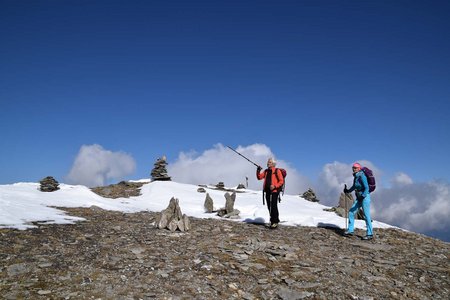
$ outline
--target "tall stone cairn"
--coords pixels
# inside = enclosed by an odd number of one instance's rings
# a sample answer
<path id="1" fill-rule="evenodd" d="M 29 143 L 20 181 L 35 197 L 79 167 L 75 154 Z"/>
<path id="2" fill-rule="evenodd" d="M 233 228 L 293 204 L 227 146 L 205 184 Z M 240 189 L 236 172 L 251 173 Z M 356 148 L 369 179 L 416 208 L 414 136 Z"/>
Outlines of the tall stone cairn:
<path id="1" fill-rule="evenodd" d="M 161 157 L 163 158 L 158 158 L 154 165 L 154 167 L 151 172 L 152 181 L 171 181 L 171 177 L 168 176 L 167 170 L 166 168 L 167 164 L 166 160 L 166 156 Z"/>
<path id="2" fill-rule="evenodd" d="M 48 176 L 40 180 L 40 191 L 45 192 L 52 192 L 58 190 L 59 190 L 59 184 L 52 176 Z"/>

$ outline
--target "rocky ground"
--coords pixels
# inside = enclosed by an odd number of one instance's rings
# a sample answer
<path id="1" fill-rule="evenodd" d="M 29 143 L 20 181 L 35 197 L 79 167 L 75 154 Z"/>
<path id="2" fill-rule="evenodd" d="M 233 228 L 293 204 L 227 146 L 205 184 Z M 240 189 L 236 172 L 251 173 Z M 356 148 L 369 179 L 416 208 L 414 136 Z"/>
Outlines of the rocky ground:
<path id="1" fill-rule="evenodd" d="M 22 231 L 11 229 L 0 229 L 0 298 L 5 299 L 295 299 L 450 299 L 450 244 L 420 235 L 392 229 L 386 230 L 376 230 L 376 238 L 372 241 L 362 241 L 358 237 L 346 238 L 341 236 L 339 230 L 328 228 L 294 227 L 282 226 L 272 231 L 263 226 L 226 220 L 198 219 L 191 218 L 191 231 L 185 233 L 156 229 L 154 224 L 157 214 L 149 212 L 132 213 L 128 214 L 93 207 L 65 209 L 69 214 L 84 217 L 86 221 L 71 225 L 36 224 L 38 228 Z"/>

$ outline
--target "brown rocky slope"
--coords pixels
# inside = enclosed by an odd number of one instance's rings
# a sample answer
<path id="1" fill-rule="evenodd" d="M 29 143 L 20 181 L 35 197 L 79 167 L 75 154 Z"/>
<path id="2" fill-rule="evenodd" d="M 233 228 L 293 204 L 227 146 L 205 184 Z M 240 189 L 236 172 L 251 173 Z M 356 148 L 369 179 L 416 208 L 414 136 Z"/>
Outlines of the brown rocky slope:
<path id="1" fill-rule="evenodd" d="M 156 212 L 127 213 L 91 208 L 63 208 L 72 215 L 84 217 L 86 221 L 70 225 L 37 224 L 38 228 L 22 231 L 11 229 L 0 229 L 0 298 L 5 299 L 450 299 L 450 244 L 420 235 L 393 229 L 376 230 L 376 239 L 368 242 L 355 238 L 343 238 L 338 229 L 282 226 L 275 230 L 270 230 L 260 225 L 224 220 L 191 218 L 192 229 L 188 232 L 172 232 L 155 228 Z"/>

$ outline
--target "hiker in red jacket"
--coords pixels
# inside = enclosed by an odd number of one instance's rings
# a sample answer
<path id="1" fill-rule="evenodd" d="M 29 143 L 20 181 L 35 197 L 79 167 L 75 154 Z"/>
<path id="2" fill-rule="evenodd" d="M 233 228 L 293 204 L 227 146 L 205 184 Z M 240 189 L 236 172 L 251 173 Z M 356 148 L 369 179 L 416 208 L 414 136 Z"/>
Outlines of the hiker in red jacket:
<path id="1" fill-rule="evenodd" d="M 277 228 L 279 222 L 278 201 L 280 190 L 284 183 L 284 179 L 280 170 L 275 168 L 276 162 L 273 158 L 269 158 L 267 162 L 267 168 L 263 172 L 260 166 L 257 167 L 256 175 L 258 180 L 264 179 L 263 194 L 265 193 L 265 200 L 266 200 L 270 215 L 270 228 L 274 229 Z"/>

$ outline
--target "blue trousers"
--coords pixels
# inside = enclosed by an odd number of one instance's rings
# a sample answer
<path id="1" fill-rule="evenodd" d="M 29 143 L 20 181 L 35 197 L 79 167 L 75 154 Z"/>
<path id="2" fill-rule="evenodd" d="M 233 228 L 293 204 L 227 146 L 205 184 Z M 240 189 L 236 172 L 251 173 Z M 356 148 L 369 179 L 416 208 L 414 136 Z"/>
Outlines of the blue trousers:
<path id="1" fill-rule="evenodd" d="M 370 215 L 370 195 L 368 195 L 361 201 L 355 200 L 352 206 L 349 211 L 349 221 L 348 231 L 353 233 L 354 229 L 354 225 L 355 215 L 361 207 L 363 208 L 364 216 L 366 224 L 367 229 L 367 233 L 365 234 L 372 236 L 373 234 L 372 225 L 372 221 Z"/>

